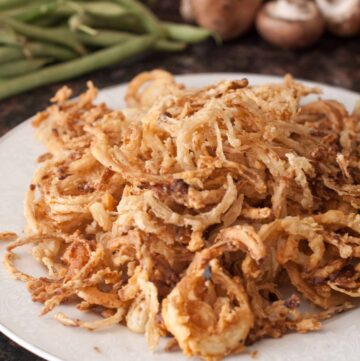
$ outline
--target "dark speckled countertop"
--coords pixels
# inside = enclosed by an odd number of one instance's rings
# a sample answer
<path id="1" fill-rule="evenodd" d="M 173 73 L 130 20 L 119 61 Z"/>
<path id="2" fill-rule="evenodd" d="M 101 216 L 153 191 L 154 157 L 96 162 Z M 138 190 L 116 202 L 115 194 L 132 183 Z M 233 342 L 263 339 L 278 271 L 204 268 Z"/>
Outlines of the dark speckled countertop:
<path id="1" fill-rule="evenodd" d="M 101 70 L 86 76 L 78 78 L 66 83 L 73 88 L 76 94 L 84 90 L 87 79 L 92 79 L 99 88 L 126 82 L 139 72 L 156 68 L 162 68 L 176 74 L 183 74 L 207 72 L 243 72 L 276 75 L 292 74 L 296 77 L 342 87 L 360 93 L 360 37 L 349 39 L 340 39 L 327 35 L 313 48 L 296 52 L 277 49 L 261 40 L 254 31 L 242 38 L 219 47 L 215 46 L 211 41 L 191 47 L 185 52 L 178 54 L 157 54 L 149 55 L 135 63 L 115 66 L 109 69 Z M 0 102 L 0 136 L 35 113 L 47 106 L 49 98 L 61 84 L 50 85 Z M 37 361 L 41 359 L 18 346 L 0 333 L 0 361 Z M 157 2 L 155 10 L 160 17 L 170 20 L 180 20 L 177 11 L 177 0 L 162 0 Z"/>

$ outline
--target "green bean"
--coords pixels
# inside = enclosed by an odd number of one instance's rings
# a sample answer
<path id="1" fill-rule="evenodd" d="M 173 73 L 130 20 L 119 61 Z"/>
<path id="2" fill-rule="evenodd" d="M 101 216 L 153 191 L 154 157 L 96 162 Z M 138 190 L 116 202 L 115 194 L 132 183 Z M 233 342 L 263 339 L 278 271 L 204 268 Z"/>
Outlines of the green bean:
<path id="1" fill-rule="evenodd" d="M 169 37 L 174 40 L 183 41 L 190 44 L 197 43 L 203 41 L 212 36 L 218 42 L 220 38 L 214 33 L 206 29 L 198 27 L 185 24 L 166 22 L 162 22 L 165 28 Z"/>
<path id="2" fill-rule="evenodd" d="M 155 50 L 166 52 L 176 52 L 181 51 L 185 49 L 187 45 L 185 42 L 172 41 L 165 39 L 160 39 L 156 42 L 155 46 Z"/>
<path id="3" fill-rule="evenodd" d="M 91 35 L 79 32 L 75 33 L 76 38 L 81 42 L 86 45 L 97 47 L 107 47 L 115 45 L 123 42 L 135 37 L 136 35 L 127 32 L 123 32 L 108 30 L 99 30 L 96 35 Z"/>
<path id="4" fill-rule="evenodd" d="M 56 45 L 48 43 L 36 42 L 27 43 L 22 46 L 19 44 L 15 46 L 0 47 L 0 64 L 7 63 L 14 60 L 25 59 L 26 57 L 31 58 L 37 58 L 50 57 L 56 60 L 61 61 L 67 61 L 76 58 L 78 55 L 69 49 Z"/>
<path id="5" fill-rule="evenodd" d="M 28 3 L 29 0 L 0 0 L 0 11 L 16 7 L 20 5 Z"/>
<path id="6" fill-rule="evenodd" d="M 15 60 L 21 59 L 25 56 L 24 55 L 21 49 L 20 49 L 16 47 L 8 46 L 6 47 L 0 47 L 0 64 L 6 63 Z"/>
<path id="7" fill-rule="evenodd" d="M 69 28 L 74 32 L 82 32 L 93 36 L 97 34 L 97 31 L 91 27 L 85 24 L 82 19 L 82 16 L 78 14 L 74 14 L 76 15 L 71 16 L 68 21 Z"/>
<path id="8" fill-rule="evenodd" d="M 102 26 L 94 26 L 97 27 L 108 28 L 110 29 L 131 32 L 135 34 L 143 34 L 147 33 L 143 26 L 136 17 L 132 16 L 128 16 L 126 17 L 121 19 L 121 21 L 117 20 L 112 22 L 109 18 L 105 25 L 103 22 Z M 100 22 L 100 18 L 98 21 Z"/>
<path id="9" fill-rule="evenodd" d="M 32 22 L 33 25 L 40 27 L 47 28 L 52 26 L 56 26 L 64 20 L 64 17 L 59 15 L 55 13 L 54 13 L 50 15 L 52 16 L 47 16 L 43 18 L 41 18 Z"/>
<path id="10" fill-rule="evenodd" d="M 110 29 L 118 30 L 127 31 L 135 33 L 145 33 L 145 29 L 143 28 L 141 24 L 136 17 L 131 16 L 127 16 L 120 19 L 114 19 L 110 18 L 106 19 L 95 17 L 89 14 L 77 14 L 80 16 L 82 24 L 91 28 Z"/>
<path id="11" fill-rule="evenodd" d="M 101 0 L 83 0 L 77 1 L 63 0 L 58 3 L 58 6 L 54 13 L 55 15 L 60 17 L 67 18 L 75 14 L 83 14 L 86 12 L 85 11 L 84 7 L 95 2 L 100 3 L 104 1 Z M 109 1 L 105 1 L 104 2 L 108 2 Z M 117 3 L 116 6 L 118 6 Z"/>
<path id="12" fill-rule="evenodd" d="M 22 6 L 7 10 L 0 13 L 0 18 L 12 17 L 22 21 L 29 22 L 36 20 L 38 18 L 50 13 L 56 9 L 59 4 L 57 0 L 38 0 L 34 1 L 30 1 L 26 4 Z"/>
<path id="13" fill-rule="evenodd" d="M 23 23 L 13 19 L 4 19 L 4 22 L 17 32 L 31 39 L 40 40 L 54 43 L 66 46 L 74 50 L 80 54 L 84 54 L 86 51 L 82 44 L 78 42 L 74 36 L 71 31 L 63 28 L 55 28 L 45 29 L 36 26 Z"/>
<path id="14" fill-rule="evenodd" d="M 25 39 L 15 34 L 14 32 L 10 31 L 0 31 L 0 44 L 7 45 L 11 45 L 11 46 L 20 44 L 24 42 L 25 40 Z"/>
<path id="15" fill-rule="evenodd" d="M 119 18 L 130 14 L 131 12 L 118 4 L 106 1 L 102 2 L 94 2 L 84 3 L 81 7 L 84 12 L 94 16 L 107 19 L 108 18 Z"/>
<path id="16" fill-rule="evenodd" d="M 68 2 L 69 8 L 73 8 L 76 12 L 72 15 L 68 21 L 71 31 L 81 31 L 91 35 L 95 35 L 96 31 L 92 27 L 94 20 L 97 24 L 99 21 L 104 24 L 105 27 L 108 27 L 108 20 L 117 25 L 125 16 L 131 15 L 131 12 L 117 4 L 107 1 L 101 2 L 98 1 L 94 2 L 89 2 L 82 4 L 72 2 Z"/>
<path id="17" fill-rule="evenodd" d="M 138 35 L 126 32 L 115 31 L 107 30 L 99 30 L 96 35 L 91 35 L 79 32 L 76 35 L 77 39 L 86 45 L 96 47 L 107 47 L 115 45 L 121 43 L 130 39 L 138 37 Z M 154 48 L 159 51 L 174 52 L 180 51 L 185 49 L 187 44 L 183 42 L 177 42 L 165 39 L 158 39 L 155 44 Z"/>
<path id="18" fill-rule="evenodd" d="M 40 18 L 47 16 L 55 11 L 58 6 L 58 5 L 57 1 L 51 1 L 47 0 L 46 2 L 42 2 L 38 4 L 35 4 L 15 16 L 14 17 L 18 20 L 26 22 L 31 22 Z"/>
<path id="19" fill-rule="evenodd" d="M 11 78 L 19 76 L 25 74 L 30 73 L 42 67 L 53 60 L 50 58 L 43 58 L 41 59 L 30 59 L 20 60 L 6 64 L 0 65 L 0 78 Z"/>
<path id="20" fill-rule="evenodd" d="M 75 8 L 73 7 L 75 6 L 70 6 L 69 2 L 67 1 L 65 2 L 60 2 L 58 5 L 57 9 L 54 11 L 53 16 L 54 16 L 62 18 L 66 18 L 71 16 L 77 13 L 79 13 L 79 9 Z"/>
<path id="21" fill-rule="evenodd" d="M 73 51 L 67 48 L 57 45 L 49 43 L 39 42 L 32 42 L 24 45 L 24 52 L 27 56 L 34 57 L 50 57 L 55 59 L 59 61 L 66 61 L 71 60 L 77 57 L 77 54 Z"/>
<path id="22" fill-rule="evenodd" d="M 165 36 L 165 32 L 160 22 L 157 18 L 147 7 L 137 0 L 114 0 L 122 5 L 127 9 L 137 16 L 139 21 L 143 26 L 146 31 L 157 36 L 163 37 Z"/>
<path id="23" fill-rule="evenodd" d="M 22 13 L 27 10 L 33 6 L 33 4 L 26 3 L 26 4 L 13 8 L 7 9 L 1 11 L 0 15 L 2 18 L 7 17 L 13 17 L 18 15 Z"/>
<path id="24" fill-rule="evenodd" d="M 81 15 L 87 15 L 102 19 L 104 20 L 109 19 L 117 19 L 131 14 L 131 12 L 124 7 L 117 3 L 112 2 L 108 1 L 85 1 L 81 2 L 69 1 L 62 3 L 61 2 L 55 12 L 56 15 L 64 17 L 69 17 L 76 14 Z"/>
<path id="25" fill-rule="evenodd" d="M 125 43 L 114 46 L 68 62 L 51 66 L 45 68 L 24 76 L 9 80 L 0 84 L 0 99 L 2 99 L 44 85 L 56 82 L 67 80 L 77 76 L 83 75 L 92 71 L 109 66 L 149 50 L 153 47 L 156 38 L 152 36 L 146 35 L 125 42 Z"/>

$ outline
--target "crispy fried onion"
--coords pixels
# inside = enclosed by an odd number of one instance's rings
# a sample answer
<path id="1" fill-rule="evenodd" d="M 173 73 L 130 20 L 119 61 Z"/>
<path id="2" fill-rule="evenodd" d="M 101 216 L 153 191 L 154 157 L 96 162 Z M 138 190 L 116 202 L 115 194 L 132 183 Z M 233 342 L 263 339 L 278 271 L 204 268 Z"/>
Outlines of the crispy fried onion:
<path id="1" fill-rule="evenodd" d="M 197 254 L 186 274 L 163 302 L 162 314 L 167 329 L 174 335 L 185 355 L 190 356 L 200 356 L 206 359 L 215 359 L 243 349 L 245 341 L 254 321 L 247 295 L 240 277 L 230 277 L 224 270 L 217 259 L 224 253 L 243 249 L 243 243 L 247 244 L 248 230 L 245 230 L 245 242 L 241 242 L 242 234 L 235 240 L 225 240 Z"/>
<path id="2" fill-rule="evenodd" d="M 322 320 L 353 307 L 352 301 L 360 296 L 360 184 L 359 104 L 351 115 L 338 101 L 319 99 L 301 106 L 303 97 L 320 91 L 301 85 L 287 75 L 282 83 L 250 87 L 246 79 L 227 81 L 197 89 L 188 89 L 177 83 L 171 74 L 161 70 L 139 74 L 130 82 L 126 96 L 126 108 L 116 111 L 95 102 L 97 90 L 90 81 L 87 91 L 76 100 L 69 100 L 72 91 L 66 87 L 59 90 L 52 100 L 53 104 L 35 117 L 33 122 L 37 136 L 49 150 L 38 158 L 39 165 L 25 197 L 26 235 L 19 238 L 13 233 L 0 233 L 0 239 L 13 242 L 6 244 L 5 266 L 16 279 L 26 282 L 33 301 L 44 304 L 42 314 L 48 313 L 64 302 L 75 303 L 78 310 L 96 313 L 100 318 L 95 321 L 73 319 L 61 313 L 54 316 L 63 324 L 92 330 L 122 324 L 134 332 L 143 333 L 150 347 L 155 348 L 161 336 L 173 335 L 172 348 L 176 345 L 188 356 L 194 355 L 213 361 L 242 350 L 248 345 L 266 337 L 277 338 L 292 330 L 301 333 L 319 330 Z M 30 246 L 32 257 L 44 267 L 47 277 L 35 277 L 18 270 L 16 248 Z M 306 302 L 319 307 L 316 313 L 303 312 L 299 305 Z M 284 296 L 283 287 L 291 288 L 291 296 Z"/>

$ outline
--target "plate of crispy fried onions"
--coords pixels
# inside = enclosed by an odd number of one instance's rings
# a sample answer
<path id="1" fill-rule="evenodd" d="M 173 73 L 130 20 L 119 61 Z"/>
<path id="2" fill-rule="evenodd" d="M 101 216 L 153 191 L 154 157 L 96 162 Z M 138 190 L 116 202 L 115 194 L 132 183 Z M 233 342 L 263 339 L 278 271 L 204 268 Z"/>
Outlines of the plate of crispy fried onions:
<path id="1" fill-rule="evenodd" d="M 0 253 L 3 263 L 0 268 L 0 330 L 21 345 L 48 360 L 152 361 L 181 361 L 187 356 L 212 361 L 224 358 L 243 360 L 358 360 L 360 352 L 360 312 L 357 308 L 360 289 L 360 95 L 341 89 L 295 80 L 289 75 L 281 78 L 247 74 L 201 74 L 176 77 L 162 70 L 140 73 L 129 84 L 98 91 L 90 81 L 81 97 L 71 100 L 72 91 L 65 86 L 50 99 L 53 104 L 0 139 Z"/>

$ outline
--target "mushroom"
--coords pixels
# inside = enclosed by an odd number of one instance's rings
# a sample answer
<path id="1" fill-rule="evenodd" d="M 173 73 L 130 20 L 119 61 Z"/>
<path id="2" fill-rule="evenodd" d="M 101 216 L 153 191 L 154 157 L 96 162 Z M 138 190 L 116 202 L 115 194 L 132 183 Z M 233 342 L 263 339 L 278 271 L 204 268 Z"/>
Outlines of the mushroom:
<path id="1" fill-rule="evenodd" d="M 326 20 L 329 30 L 333 33 L 340 36 L 352 36 L 360 33 L 360 0 L 316 0 L 317 4 L 319 8 Z"/>
<path id="2" fill-rule="evenodd" d="M 263 38 L 275 45 L 285 48 L 301 48 L 310 46 L 319 40 L 323 33 L 325 28 L 325 21 L 315 3 L 307 0 L 277 0 L 265 4 L 257 16 L 256 23 L 257 29 Z"/>
<path id="3" fill-rule="evenodd" d="M 228 40 L 243 34 L 250 28 L 254 21 L 257 11 L 261 5 L 261 0 L 192 0 L 191 3 L 195 18 L 198 24 L 219 34 L 223 40 Z"/>

